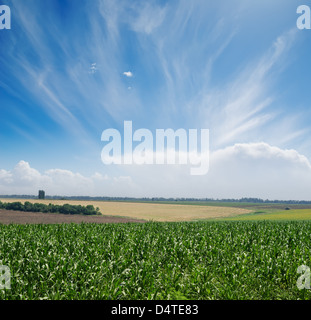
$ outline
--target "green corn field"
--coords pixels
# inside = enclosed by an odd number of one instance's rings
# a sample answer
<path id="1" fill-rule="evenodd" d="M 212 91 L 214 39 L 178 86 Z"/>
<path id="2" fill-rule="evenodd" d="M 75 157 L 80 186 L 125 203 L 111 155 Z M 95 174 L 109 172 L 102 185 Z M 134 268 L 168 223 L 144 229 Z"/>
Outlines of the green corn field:
<path id="1" fill-rule="evenodd" d="M 298 221 L 282 222 L 256 221 L 258 222 L 222 222 L 198 222 L 126 224 L 110 224 L 0 225 L 0 265 L 9 266 L 11 275 L 11 289 L 0 289 L 0 299 L 32 299 L 67 300 L 71 299 L 138 300 L 172 299 L 213 300 L 232 299 L 237 300 L 248 299 L 310 299 L 311 295 L 308 289 L 297 289 L 297 279 L 301 276 L 296 269 L 301 265 L 311 266 L 311 222 Z"/>

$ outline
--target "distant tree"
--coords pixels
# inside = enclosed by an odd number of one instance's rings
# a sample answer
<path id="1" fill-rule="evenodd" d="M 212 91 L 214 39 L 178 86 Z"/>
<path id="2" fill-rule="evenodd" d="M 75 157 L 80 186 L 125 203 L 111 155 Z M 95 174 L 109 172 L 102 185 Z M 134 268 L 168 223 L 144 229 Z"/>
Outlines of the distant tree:
<path id="1" fill-rule="evenodd" d="M 6 209 L 9 210 L 24 211 L 24 207 L 22 203 L 20 202 L 11 202 L 13 203 L 9 203 L 6 205 Z"/>
<path id="2" fill-rule="evenodd" d="M 29 212 L 33 211 L 34 210 L 33 205 L 31 202 L 27 201 L 24 203 L 24 211 Z"/>
<path id="3" fill-rule="evenodd" d="M 20 202 L 14 202 L 4 203 L 0 201 L 0 209 L 13 210 L 20 211 L 33 212 L 52 213 L 56 213 L 76 215 L 101 215 L 100 211 L 98 207 L 95 209 L 93 205 L 82 206 L 80 205 L 72 205 L 68 204 L 60 205 L 54 205 L 50 203 L 48 205 L 43 203 L 32 203 L 26 200 L 24 204 Z"/>
<path id="4" fill-rule="evenodd" d="M 41 199 L 45 199 L 45 191 L 43 190 L 39 190 L 38 198 Z"/>
<path id="5" fill-rule="evenodd" d="M 67 204 L 62 205 L 59 209 L 60 209 L 59 212 L 63 214 L 70 214 L 71 212 L 71 205 Z"/>
<path id="6" fill-rule="evenodd" d="M 84 214 L 87 215 L 92 215 L 96 214 L 96 211 L 93 205 L 88 205 L 85 207 L 85 211 Z"/>

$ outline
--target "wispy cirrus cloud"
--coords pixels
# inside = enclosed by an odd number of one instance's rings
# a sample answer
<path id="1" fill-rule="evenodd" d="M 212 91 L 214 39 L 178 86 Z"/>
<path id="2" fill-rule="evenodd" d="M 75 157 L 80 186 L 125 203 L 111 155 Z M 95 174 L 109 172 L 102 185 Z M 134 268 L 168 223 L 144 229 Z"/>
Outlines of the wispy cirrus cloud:
<path id="1" fill-rule="evenodd" d="M 269 141 L 272 137 L 263 133 L 263 128 L 268 128 L 269 124 L 274 125 L 276 121 L 280 122 L 284 121 L 281 109 L 275 108 L 273 105 L 278 96 L 277 92 L 271 89 L 275 87 L 275 83 L 280 76 L 286 60 L 286 56 L 288 52 L 292 47 L 296 31 L 290 30 L 277 38 L 270 48 L 259 58 L 249 63 L 230 81 L 223 84 L 221 88 L 216 86 L 203 90 L 201 94 L 196 97 L 192 103 L 198 105 L 198 112 L 199 116 L 204 122 L 214 133 L 214 139 L 213 143 L 215 148 L 227 145 L 236 141 L 246 142 L 250 140 L 256 140 L 261 139 Z M 294 124 L 292 116 L 289 115 L 287 128 L 293 127 Z M 285 133 L 280 131 L 280 137 Z M 297 126 L 296 133 L 300 131 Z M 289 122 L 293 122 L 290 127 Z"/>
<path id="2" fill-rule="evenodd" d="M 277 38 L 272 47 L 261 57 L 249 61 L 232 77 L 224 77 L 220 84 L 213 85 L 213 74 L 218 73 L 217 64 L 234 40 L 237 32 L 234 15 L 230 18 L 233 28 L 229 33 L 225 19 L 213 19 L 216 23 L 209 23 L 204 14 L 207 5 L 202 1 L 195 6 L 182 1 L 178 5 L 169 4 L 161 6 L 155 2 L 146 4 L 122 2 L 118 7 L 113 1 L 95 1 L 94 6 L 100 8 L 94 17 L 94 12 L 85 14 L 85 32 L 77 33 L 68 46 L 66 37 L 57 25 L 52 27 L 47 38 L 40 27 L 42 20 L 35 10 L 30 24 L 26 17 L 30 15 L 29 9 L 18 6 L 19 23 L 27 32 L 27 37 L 39 58 L 39 63 L 35 64 L 20 52 L 11 64 L 15 66 L 12 73 L 30 92 L 51 117 L 67 130 L 71 130 L 74 135 L 87 137 L 89 128 L 94 127 L 100 130 L 102 125 L 99 119 L 112 119 L 116 122 L 122 122 L 124 117 L 150 117 L 156 126 L 168 126 L 175 122 L 177 118 L 181 126 L 204 126 L 214 131 L 214 145 L 219 146 L 238 141 L 246 134 L 256 136 L 257 130 L 276 120 L 279 115 L 277 109 L 269 110 L 275 99 L 275 94 L 269 90 L 269 85 L 273 84 L 272 75 L 280 65 L 278 61 L 285 56 L 293 41 L 294 35 L 293 31 L 288 32 Z M 120 78 L 120 70 L 123 66 L 124 25 L 135 32 L 138 56 L 144 60 L 144 67 L 151 68 L 156 65 L 158 70 L 149 77 L 155 83 L 148 86 L 135 84 L 135 90 Z M 56 55 L 50 50 L 52 44 L 56 46 L 61 58 L 61 64 L 57 65 Z M 132 71 L 124 71 L 123 75 L 128 78 L 134 77 Z M 148 60 L 151 48 L 155 48 L 153 55 Z M 185 36 L 188 41 L 188 46 L 183 45 Z M 77 41 L 77 35 L 86 42 Z M 29 83 L 36 83 L 36 86 L 29 87 Z M 102 71 L 98 72 L 99 63 Z M 90 74 L 97 77 L 89 78 Z M 205 37 L 207 31 L 210 36 Z M 136 78 L 142 77 L 139 73 Z"/>
<path id="3" fill-rule="evenodd" d="M 136 12 L 135 17 L 130 18 L 130 25 L 133 30 L 137 32 L 145 33 L 145 34 L 149 35 L 157 28 L 162 24 L 167 12 L 167 7 L 162 7 L 158 5 L 154 4 L 150 2 L 145 2 L 140 6 L 136 5 Z"/>
<path id="4" fill-rule="evenodd" d="M 129 95 L 128 85 L 123 83 L 118 71 L 121 67 L 121 58 L 119 52 L 119 41 L 116 34 L 107 37 L 106 30 L 102 25 L 102 17 L 107 23 L 107 29 L 112 28 L 113 23 L 109 19 L 107 15 L 103 16 L 101 11 L 96 13 L 96 20 L 93 14 L 88 12 L 84 17 L 86 21 L 86 28 L 83 33 L 78 28 L 76 33 L 64 33 L 60 25 L 47 23 L 53 19 L 50 15 L 45 22 L 46 17 L 39 14 L 40 7 L 32 7 L 25 4 L 20 4 L 13 9 L 17 17 L 16 22 L 25 33 L 23 37 L 13 34 L 12 38 L 16 37 L 15 41 L 22 41 L 25 48 L 24 52 L 19 49 L 15 55 L 10 57 L 6 64 L 12 83 L 13 87 L 21 86 L 33 100 L 50 118 L 61 126 L 66 131 L 77 139 L 87 141 L 92 146 L 92 127 L 101 130 L 103 125 L 102 119 L 111 119 L 117 122 L 121 119 L 121 110 L 126 106 L 129 113 L 136 113 L 133 109 L 140 105 L 138 97 L 133 92 Z M 105 1 L 104 8 L 111 13 L 119 9 L 111 3 L 107 8 Z M 101 1 L 94 3 L 94 8 L 104 6 Z M 133 75 L 130 71 L 124 74 L 128 77 L 132 77 Z M 12 90 L 14 95 L 18 95 L 20 90 Z M 120 21 L 116 19 L 116 29 Z M 32 16 L 31 22 L 26 18 Z M 82 15 L 83 5 L 80 12 Z"/>

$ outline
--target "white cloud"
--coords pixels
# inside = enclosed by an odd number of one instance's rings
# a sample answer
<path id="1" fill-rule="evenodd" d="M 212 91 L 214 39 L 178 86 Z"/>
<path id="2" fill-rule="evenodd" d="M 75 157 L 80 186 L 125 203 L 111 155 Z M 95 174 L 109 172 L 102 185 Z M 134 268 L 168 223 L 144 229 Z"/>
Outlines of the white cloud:
<path id="1" fill-rule="evenodd" d="M 219 161 L 230 158 L 235 157 L 239 159 L 249 159 L 267 161 L 265 160 L 287 161 L 291 163 L 295 163 L 300 166 L 304 167 L 307 169 L 311 169 L 310 163 L 306 157 L 300 154 L 294 149 L 288 149 L 284 150 L 277 147 L 271 146 L 266 143 L 263 142 L 259 143 L 250 143 L 236 144 L 232 146 L 219 150 L 213 153 L 213 161 Z"/>
<path id="2" fill-rule="evenodd" d="M 30 183 L 36 184 L 40 181 L 42 177 L 39 171 L 30 167 L 29 163 L 22 160 L 17 164 L 13 170 L 12 175 L 11 175 L 15 182 L 17 182 L 21 184 L 26 185 Z"/>
<path id="3" fill-rule="evenodd" d="M 31 167 L 29 163 L 22 160 L 10 171 L 2 169 L 0 171 L 0 194 L 29 194 L 33 195 L 37 193 L 39 189 L 44 189 L 48 195 L 83 195 L 112 196 L 114 193 L 120 196 L 133 185 L 130 177 L 126 177 L 120 176 L 111 178 L 106 175 L 96 172 L 90 177 L 86 177 L 79 173 L 75 173 L 69 170 L 57 169 L 50 169 L 42 173 Z M 119 189 L 121 193 L 118 193 Z"/>
<path id="4" fill-rule="evenodd" d="M 311 166 L 308 159 L 295 150 L 286 150 L 262 142 L 260 143 L 248 143 L 238 144 L 210 153 L 210 159 L 209 172 L 203 176 L 193 176 L 189 175 L 191 165 L 139 165 L 123 166 L 127 173 L 139 187 L 136 192 L 137 196 L 155 197 L 153 196 L 172 197 L 221 198 L 259 197 L 265 199 L 278 199 L 311 200 Z"/>
<path id="5" fill-rule="evenodd" d="M 90 74 L 95 74 L 98 70 L 96 63 L 92 63 L 90 68 L 89 71 Z"/>
<path id="6" fill-rule="evenodd" d="M 271 146 L 265 143 L 246 143 L 244 144 L 237 144 L 215 152 L 211 156 L 210 171 L 208 179 L 211 183 L 206 185 L 208 191 L 215 196 L 218 192 L 219 197 L 241 197 L 245 196 L 258 197 L 266 199 L 303 199 L 310 200 L 311 198 L 309 191 L 311 187 L 311 167 L 310 163 L 306 157 L 300 154 L 295 150 L 286 150 Z"/>
<path id="7" fill-rule="evenodd" d="M 12 174 L 8 171 L 1 169 L 0 172 L 0 181 L 4 181 L 6 183 L 11 183 L 12 181 Z"/>
<path id="8" fill-rule="evenodd" d="M 20 161 L 12 171 L 0 169 L 0 194 L 36 194 L 39 189 L 44 189 L 48 195 L 77 195 L 100 196 L 158 197 L 226 198 L 257 197 L 265 199 L 294 200 L 311 200 L 311 164 L 307 158 L 295 150 L 282 149 L 263 142 L 258 143 L 243 143 L 220 149 L 210 154 L 209 172 L 205 175 L 199 176 L 190 176 L 191 164 L 185 165 L 140 165 L 104 166 L 104 168 L 115 172 L 114 176 L 110 176 L 97 172 L 88 177 L 81 174 L 61 169 L 51 169 L 41 173 L 24 161 Z"/>
<path id="9" fill-rule="evenodd" d="M 123 72 L 123 76 L 124 75 L 127 77 L 133 77 L 133 73 L 130 71 L 126 71 L 128 72 Z"/>
<path id="10" fill-rule="evenodd" d="M 100 174 L 102 173 L 95 172 L 91 177 L 92 179 L 96 181 L 96 180 L 99 181 L 107 180 L 109 179 L 107 174 L 105 175 Z"/>

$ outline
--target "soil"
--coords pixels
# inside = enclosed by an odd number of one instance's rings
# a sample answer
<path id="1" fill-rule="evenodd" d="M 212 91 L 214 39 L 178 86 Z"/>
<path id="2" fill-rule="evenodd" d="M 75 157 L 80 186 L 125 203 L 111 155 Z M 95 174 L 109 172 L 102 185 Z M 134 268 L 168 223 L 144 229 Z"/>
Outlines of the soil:
<path id="1" fill-rule="evenodd" d="M 147 222 L 144 220 L 140 220 L 131 218 L 112 216 L 103 215 L 99 216 L 75 215 L 68 215 L 52 213 L 25 212 L 7 210 L 0 210 L 0 224 L 51 224 L 74 223 L 127 223 L 131 222 L 142 223 Z"/>

